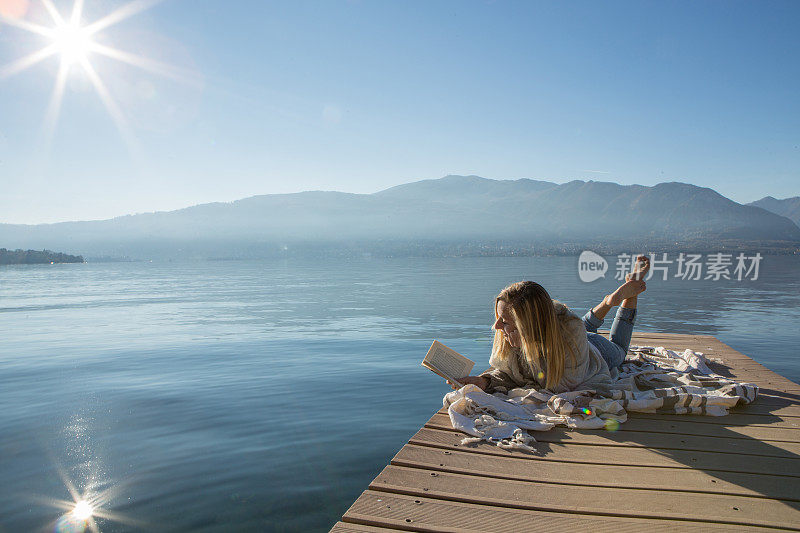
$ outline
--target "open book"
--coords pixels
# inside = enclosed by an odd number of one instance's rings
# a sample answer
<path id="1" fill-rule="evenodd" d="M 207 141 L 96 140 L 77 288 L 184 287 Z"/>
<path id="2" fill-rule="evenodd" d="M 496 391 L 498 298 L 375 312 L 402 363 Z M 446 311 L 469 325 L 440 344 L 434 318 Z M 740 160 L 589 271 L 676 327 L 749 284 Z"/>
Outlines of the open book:
<path id="1" fill-rule="evenodd" d="M 464 385 L 456 379 L 469 375 L 475 363 L 452 349 L 437 341 L 433 341 L 431 346 L 421 364 L 425 367 L 442 377 L 460 386 Z"/>

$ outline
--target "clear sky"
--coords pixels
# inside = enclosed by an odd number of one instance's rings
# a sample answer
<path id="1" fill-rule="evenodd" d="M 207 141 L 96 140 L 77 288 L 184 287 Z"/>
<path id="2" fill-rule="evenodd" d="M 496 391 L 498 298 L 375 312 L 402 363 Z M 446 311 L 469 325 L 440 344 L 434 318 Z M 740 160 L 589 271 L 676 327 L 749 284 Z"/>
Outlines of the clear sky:
<path id="1" fill-rule="evenodd" d="M 147 8 L 92 35 L 94 43 L 126 52 L 121 61 L 92 50 L 86 56 L 110 99 L 107 106 L 79 61 L 68 68 L 57 120 L 51 104 L 65 41 L 54 55 L 16 73 L 15 61 L 52 43 L 54 38 L 20 29 L 27 22 L 51 28 L 54 23 L 42 0 L 0 0 L 0 179 L 0 222 L 33 223 L 102 218 L 265 194 L 318 189 L 370 193 L 396 184 L 453 174 L 474 174 L 498 180 L 525 177 L 561 182 L 578 179 L 650 185 L 665 181 L 682 181 L 709 187 L 738 202 L 800 195 L 800 1 L 509 2 L 497 1 L 300 1 L 139 0 L 132 6 Z M 80 25 L 91 23 L 130 3 L 116 0 L 85 0 Z M 73 0 L 55 1 L 55 8 L 69 19 Z M 77 61 L 88 45 L 84 42 L 70 57 Z"/>

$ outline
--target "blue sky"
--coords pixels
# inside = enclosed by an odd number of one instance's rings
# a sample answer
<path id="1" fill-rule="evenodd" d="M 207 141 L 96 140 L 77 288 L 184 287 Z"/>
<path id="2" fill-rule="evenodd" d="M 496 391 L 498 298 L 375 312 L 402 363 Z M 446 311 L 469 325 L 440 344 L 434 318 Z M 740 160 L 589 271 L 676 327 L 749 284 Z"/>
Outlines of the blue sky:
<path id="1" fill-rule="evenodd" d="M 665 181 L 682 181 L 713 188 L 734 200 L 745 203 L 769 195 L 780 198 L 800 195 L 800 76 L 800 3 L 764 1 L 631 2 L 373 1 L 246 1 L 166 0 L 96 34 L 95 41 L 170 66 L 168 77 L 95 54 L 87 56 L 127 125 L 120 130 L 84 72 L 75 64 L 67 78 L 58 120 L 49 142 L 44 121 L 59 66 L 58 54 L 0 81 L 0 222 L 33 223 L 102 218 L 265 194 L 317 189 L 368 193 L 401 183 L 453 174 L 475 174 L 499 180 L 524 177 L 563 182 L 578 178 L 650 185 Z M 20 20 L 52 25 L 40 0 L 0 0 L 0 66 L 48 45 L 49 39 L 9 25 L 9 13 L 27 7 Z M 85 0 L 83 23 L 93 22 L 127 3 L 115 0 Z M 53 2 L 66 17 L 73 6 L 70 0 Z"/>

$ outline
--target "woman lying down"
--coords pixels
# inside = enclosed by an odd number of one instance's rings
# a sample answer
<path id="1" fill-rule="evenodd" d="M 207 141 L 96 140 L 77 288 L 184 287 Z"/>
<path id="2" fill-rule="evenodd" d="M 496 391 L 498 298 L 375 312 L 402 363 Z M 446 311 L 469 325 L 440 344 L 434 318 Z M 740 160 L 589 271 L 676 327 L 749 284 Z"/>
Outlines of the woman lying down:
<path id="1" fill-rule="evenodd" d="M 521 429 L 546 430 L 557 424 L 590 429 L 625 422 L 628 411 L 654 413 L 723 416 L 734 406 L 752 402 L 759 392 L 755 384 L 737 382 L 712 373 L 703 354 L 689 349 L 680 354 L 659 346 L 650 354 L 638 349 L 636 359 L 623 365 L 630 346 L 638 297 L 646 288 L 643 278 L 651 266 L 646 256 L 638 256 L 633 270 L 619 288 L 580 318 L 561 302 L 552 299 L 544 288 L 532 281 L 516 282 L 502 290 L 495 300 L 495 333 L 489 369 L 478 376 L 466 376 L 457 380 L 465 386 L 446 395 L 444 401 L 454 427 L 477 438 L 504 439 L 517 436 L 524 445 L 528 438 L 520 436 Z M 619 305 L 608 339 L 596 333 L 608 312 Z"/>
<path id="2" fill-rule="evenodd" d="M 459 379 L 462 384 L 473 384 L 487 392 L 506 392 L 515 388 L 529 388 L 546 389 L 555 393 L 593 388 L 597 385 L 610 383 L 611 377 L 610 370 L 619 367 L 624 361 L 630 344 L 636 312 L 637 296 L 647 288 L 643 278 L 650 268 L 649 258 L 640 254 L 632 272 L 626 275 L 626 282 L 581 318 L 576 315 L 565 305 L 557 300 L 553 300 L 542 286 L 532 281 L 517 282 L 503 289 L 495 300 L 495 333 L 489 369 L 478 376 L 466 376 Z M 608 339 L 597 333 L 608 311 L 619 305 Z M 455 390 L 458 385 L 448 382 Z"/>

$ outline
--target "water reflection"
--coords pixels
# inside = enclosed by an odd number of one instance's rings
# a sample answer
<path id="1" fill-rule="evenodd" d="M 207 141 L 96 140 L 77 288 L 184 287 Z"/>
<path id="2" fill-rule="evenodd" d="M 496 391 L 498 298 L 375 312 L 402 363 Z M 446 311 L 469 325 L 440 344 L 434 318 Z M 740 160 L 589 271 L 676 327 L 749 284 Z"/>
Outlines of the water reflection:
<path id="1" fill-rule="evenodd" d="M 104 476 L 100 467 L 102 463 L 96 452 L 92 436 L 96 430 L 92 418 L 83 412 L 72 415 L 61 433 L 62 438 L 48 444 L 51 449 L 59 441 L 63 443 L 60 449 L 66 454 L 66 458 L 72 466 L 72 476 L 54 451 L 46 454 L 51 464 L 51 471 L 62 483 L 62 489 L 68 493 L 70 499 L 36 496 L 32 498 L 33 502 L 46 508 L 57 509 L 64 512 L 51 525 L 44 528 L 59 533 L 80 533 L 88 530 L 94 533 L 101 532 L 98 520 L 139 527 L 147 525 L 142 521 L 133 519 L 111 509 L 113 501 L 123 494 L 123 483 L 113 483 Z"/>

